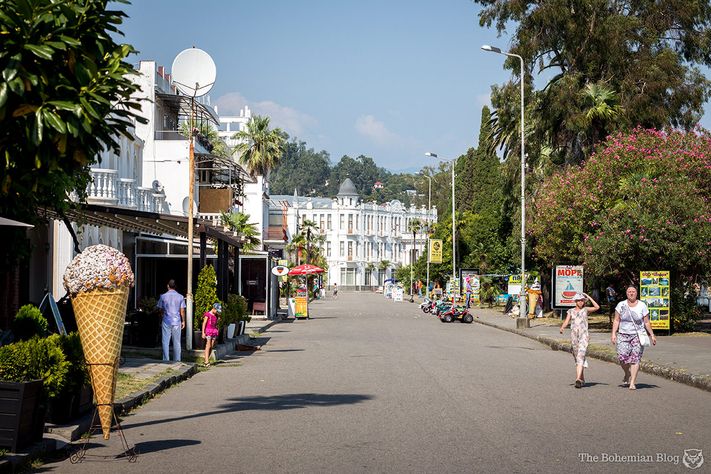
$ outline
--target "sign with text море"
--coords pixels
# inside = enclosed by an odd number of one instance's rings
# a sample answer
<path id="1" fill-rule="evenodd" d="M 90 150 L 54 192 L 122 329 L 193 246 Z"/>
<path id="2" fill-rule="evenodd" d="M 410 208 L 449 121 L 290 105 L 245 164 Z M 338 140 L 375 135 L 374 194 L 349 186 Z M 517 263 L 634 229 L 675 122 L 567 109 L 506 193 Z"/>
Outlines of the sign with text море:
<path id="1" fill-rule="evenodd" d="M 575 306 L 573 298 L 576 293 L 583 293 L 584 289 L 583 282 L 584 270 L 582 265 L 559 265 L 554 268 L 553 282 L 554 286 L 553 297 L 553 307 L 571 307 Z"/>

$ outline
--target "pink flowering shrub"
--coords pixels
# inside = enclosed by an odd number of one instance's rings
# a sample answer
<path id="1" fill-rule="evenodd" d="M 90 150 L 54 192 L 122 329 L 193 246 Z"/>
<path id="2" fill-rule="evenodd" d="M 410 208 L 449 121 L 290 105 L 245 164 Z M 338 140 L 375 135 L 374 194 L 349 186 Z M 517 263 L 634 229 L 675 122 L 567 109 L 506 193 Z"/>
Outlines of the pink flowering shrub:
<path id="1" fill-rule="evenodd" d="M 608 137 L 606 144 L 580 167 L 573 167 L 546 180 L 536 196 L 527 224 L 537 258 L 549 266 L 558 263 L 583 263 L 587 276 L 615 277 L 628 281 L 637 281 L 640 270 L 672 270 L 672 284 L 707 274 L 711 269 L 711 136 L 708 131 L 698 130 L 689 132 L 636 129 L 632 132 Z"/>

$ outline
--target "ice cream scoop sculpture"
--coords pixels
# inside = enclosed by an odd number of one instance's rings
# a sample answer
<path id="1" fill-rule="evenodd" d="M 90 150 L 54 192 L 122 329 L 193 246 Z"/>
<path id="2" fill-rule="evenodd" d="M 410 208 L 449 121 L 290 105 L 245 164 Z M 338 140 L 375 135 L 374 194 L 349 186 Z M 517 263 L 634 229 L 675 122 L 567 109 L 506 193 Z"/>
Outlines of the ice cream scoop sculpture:
<path id="1" fill-rule="evenodd" d="M 64 274 L 64 285 L 71 297 L 84 354 L 91 378 L 101 424 L 104 439 L 109 439 L 113 418 L 113 405 L 118 367 L 129 289 L 134 284 L 134 276 L 127 258 L 120 251 L 105 245 L 95 245 L 87 248 L 74 258 Z"/>

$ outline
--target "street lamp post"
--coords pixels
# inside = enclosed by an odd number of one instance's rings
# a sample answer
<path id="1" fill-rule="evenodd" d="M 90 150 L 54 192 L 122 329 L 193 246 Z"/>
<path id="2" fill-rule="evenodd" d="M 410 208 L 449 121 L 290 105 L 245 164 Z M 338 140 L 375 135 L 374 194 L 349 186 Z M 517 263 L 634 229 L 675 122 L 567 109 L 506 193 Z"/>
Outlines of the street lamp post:
<path id="1" fill-rule="evenodd" d="M 430 248 L 429 250 L 430 242 L 430 231 L 431 209 L 431 185 L 432 179 L 429 175 L 421 174 L 428 179 L 428 200 L 427 223 L 427 271 L 426 296 L 430 295 L 429 294 L 430 272 Z"/>
<path id="2" fill-rule="evenodd" d="M 524 63 L 523 58 L 519 55 L 503 51 L 500 48 L 488 45 L 484 45 L 480 48 L 485 51 L 501 54 L 510 57 L 515 57 L 519 59 L 520 63 L 520 87 L 521 141 L 521 209 L 521 287 L 519 299 L 519 317 L 517 321 L 517 327 L 529 327 L 529 321 L 526 312 L 526 299 L 525 286 L 526 282 L 525 273 L 525 159 L 524 142 L 525 134 L 524 101 Z"/>
<path id="3" fill-rule="evenodd" d="M 454 295 L 454 285 L 456 278 L 456 238 L 455 215 L 455 168 L 456 158 L 449 160 L 444 159 L 442 160 L 451 163 L 451 174 L 452 196 L 452 289 Z M 435 158 L 439 158 L 436 153 L 428 152 L 424 155 Z"/>

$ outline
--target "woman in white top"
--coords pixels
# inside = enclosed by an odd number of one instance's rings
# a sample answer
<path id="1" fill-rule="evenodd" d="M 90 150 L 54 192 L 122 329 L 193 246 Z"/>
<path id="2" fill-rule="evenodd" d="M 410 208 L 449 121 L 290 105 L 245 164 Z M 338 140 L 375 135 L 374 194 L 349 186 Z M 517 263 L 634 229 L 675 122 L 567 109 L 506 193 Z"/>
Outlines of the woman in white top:
<path id="1" fill-rule="evenodd" d="M 626 299 L 618 304 L 615 311 L 615 317 L 613 322 L 611 340 L 616 346 L 618 357 L 624 372 L 623 386 L 629 385 L 629 390 L 635 390 L 640 361 L 644 349 L 640 342 L 638 330 L 645 330 L 650 337 L 652 344 L 656 345 L 656 338 L 651 327 L 648 308 L 644 302 L 637 300 L 637 290 L 635 286 L 629 285 L 626 289 Z"/>

